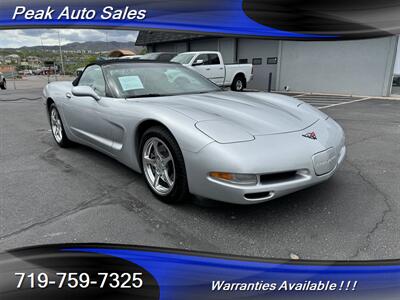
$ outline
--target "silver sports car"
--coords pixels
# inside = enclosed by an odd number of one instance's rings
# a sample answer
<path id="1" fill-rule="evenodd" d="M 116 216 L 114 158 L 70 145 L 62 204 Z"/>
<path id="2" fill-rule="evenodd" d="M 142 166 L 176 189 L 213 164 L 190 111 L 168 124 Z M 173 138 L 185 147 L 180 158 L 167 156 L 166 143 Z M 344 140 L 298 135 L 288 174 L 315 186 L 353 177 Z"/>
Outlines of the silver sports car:
<path id="1" fill-rule="evenodd" d="M 239 92 L 224 91 L 194 71 L 174 63 L 159 63 L 146 61 L 118 60 L 90 64 L 74 82 L 52 82 L 45 87 L 43 95 L 54 139 L 63 148 L 75 142 L 94 148 L 114 158 L 138 172 L 143 173 L 146 182 L 153 193 L 164 202 L 175 203 L 185 200 L 191 194 L 221 201 L 242 204 L 258 203 L 279 197 L 327 180 L 333 175 L 345 156 L 345 140 L 342 128 L 333 120 L 322 112 L 299 100 L 282 95 L 259 92 Z"/>

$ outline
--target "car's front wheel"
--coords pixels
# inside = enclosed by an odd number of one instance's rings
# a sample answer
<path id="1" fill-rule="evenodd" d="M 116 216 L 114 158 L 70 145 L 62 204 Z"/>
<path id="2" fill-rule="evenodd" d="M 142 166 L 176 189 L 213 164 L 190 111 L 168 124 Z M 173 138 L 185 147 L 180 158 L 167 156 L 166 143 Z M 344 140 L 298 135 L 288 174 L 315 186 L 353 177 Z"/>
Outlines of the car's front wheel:
<path id="1" fill-rule="evenodd" d="M 145 131 L 141 140 L 140 147 L 142 170 L 147 184 L 154 195 L 161 200 L 167 203 L 176 203 L 185 201 L 189 196 L 185 165 L 182 153 L 175 139 L 169 131 L 165 128 L 156 126 Z"/>
<path id="2" fill-rule="evenodd" d="M 0 87 L 2 90 L 6 90 L 7 86 L 6 80 L 5 79 L 0 83 Z"/>
<path id="3" fill-rule="evenodd" d="M 49 111 L 49 115 L 51 130 L 53 136 L 57 144 L 61 147 L 67 147 L 71 145 L 71 142 L 66 135 L 62 121 L 58 111 L 54 103 L 53 102 L 50 106 Z"/>

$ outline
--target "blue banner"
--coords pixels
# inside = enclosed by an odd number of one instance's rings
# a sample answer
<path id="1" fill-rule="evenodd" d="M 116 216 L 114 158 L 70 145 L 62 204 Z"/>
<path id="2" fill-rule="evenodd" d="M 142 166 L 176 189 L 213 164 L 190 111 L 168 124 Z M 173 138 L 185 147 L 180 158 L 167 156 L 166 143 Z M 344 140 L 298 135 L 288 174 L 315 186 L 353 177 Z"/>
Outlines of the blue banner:
<path id="1" fill-rule="evenodd" d="M 189 299 L 193 300 L 216 299 L 310 299 L 398 299 L 400 292 L 400 260 L 364 261 L 321 261 L 262 259 L 158 248 L 111 245 L 83 244 L 74 245 L 66 244 L 17 249 L 0 255 L 0 296 L 2 300 L 17 299 L 23 296 L 32 299 L 81 299 L 150 299 L 173 300 Z"/>
<path id="2" fill-rule="evenodd" d="M 259 37 L 279 39 L 308 39 L 315 40 L 360 38 L 384 36 L 400 32 L 400 20 L 386 19 L 387 15 L 400 6 L 397 0 L 387 0 L 379 2 L 367 0 L 350 2 L 342 0 L 323 2 L 319 1 L 283 0 L 278 1 L 272 0 L 259 1 L 255 0 L 205 0 L 201 1 L 187 0 L 136 0 L 116 1 L 94 0 L 88 1 L 66 0 L 40 1 L 19 0 L 17 1 L 1 1 L 0 6 L 0 28 L 65 27 L 113 28 L 117 29 L 181 31 L 215 35 L 226 35 Z"/>

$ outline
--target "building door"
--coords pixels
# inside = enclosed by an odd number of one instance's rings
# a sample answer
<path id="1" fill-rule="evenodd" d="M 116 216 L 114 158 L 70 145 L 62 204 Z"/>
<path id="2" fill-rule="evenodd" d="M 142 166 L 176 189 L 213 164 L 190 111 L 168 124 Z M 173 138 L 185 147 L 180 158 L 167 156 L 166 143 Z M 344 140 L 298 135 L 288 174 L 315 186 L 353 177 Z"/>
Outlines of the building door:
<path id="1" fill-rule="evenodd" d="M 238 39 L 238 51 L 237 55 L 239 63 L 253 63 L 253 73 L 254 75 L 253 80 L 248 83 L 247 87 L 251 89 L 264 90 L 268 90 L 268 81 L 269 73 L 272 73 L 272 90 L 275 90 L 279 47 L 279 41 L 275 41 L 252 39 Z"/>

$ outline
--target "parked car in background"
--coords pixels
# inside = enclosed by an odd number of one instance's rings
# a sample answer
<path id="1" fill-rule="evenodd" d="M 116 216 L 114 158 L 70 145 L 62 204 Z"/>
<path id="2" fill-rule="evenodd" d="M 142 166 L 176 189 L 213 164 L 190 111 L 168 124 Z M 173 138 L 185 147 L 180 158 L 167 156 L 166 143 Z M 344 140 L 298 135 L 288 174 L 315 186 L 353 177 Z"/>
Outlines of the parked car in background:
<path id="1" fill-rule="evenodd" d="M 33 74 L 32 70 L 29 70 L 25 69 L 27 70 L 22 70 L 17 73 L 21 76 L 29 76 L 33 75 Z"/>
<path id="2" fill-rule="evenodd" d="M 177 55 L 170 61 L 179 63 L 196 71 L 216 84 L 220 86 L 230 86 L 233 91 L 241 91 L 246 88 L 247 84 L 253 77 L 253 68 L 252 64 L 224 64 L 222 56 L 220 52 L 212 51 L 201 51 L 197 52 L 185 52 Z"/>
<path id="3" fill-rule="evenodd" d="M 4 75 L 2 75 L 4 74 L 0 72 L 0 89 L 5 90 L 7 86 L 7 83 Z"/>
<path id="4" fill-rule="evenodd" d="M 148 53 L 140 57 L 141 60 L 150 60 L 164 62 L 168 62 L 177 55 L 177 53 L 171 52 L 151 52 L 153 53 Z"/>

